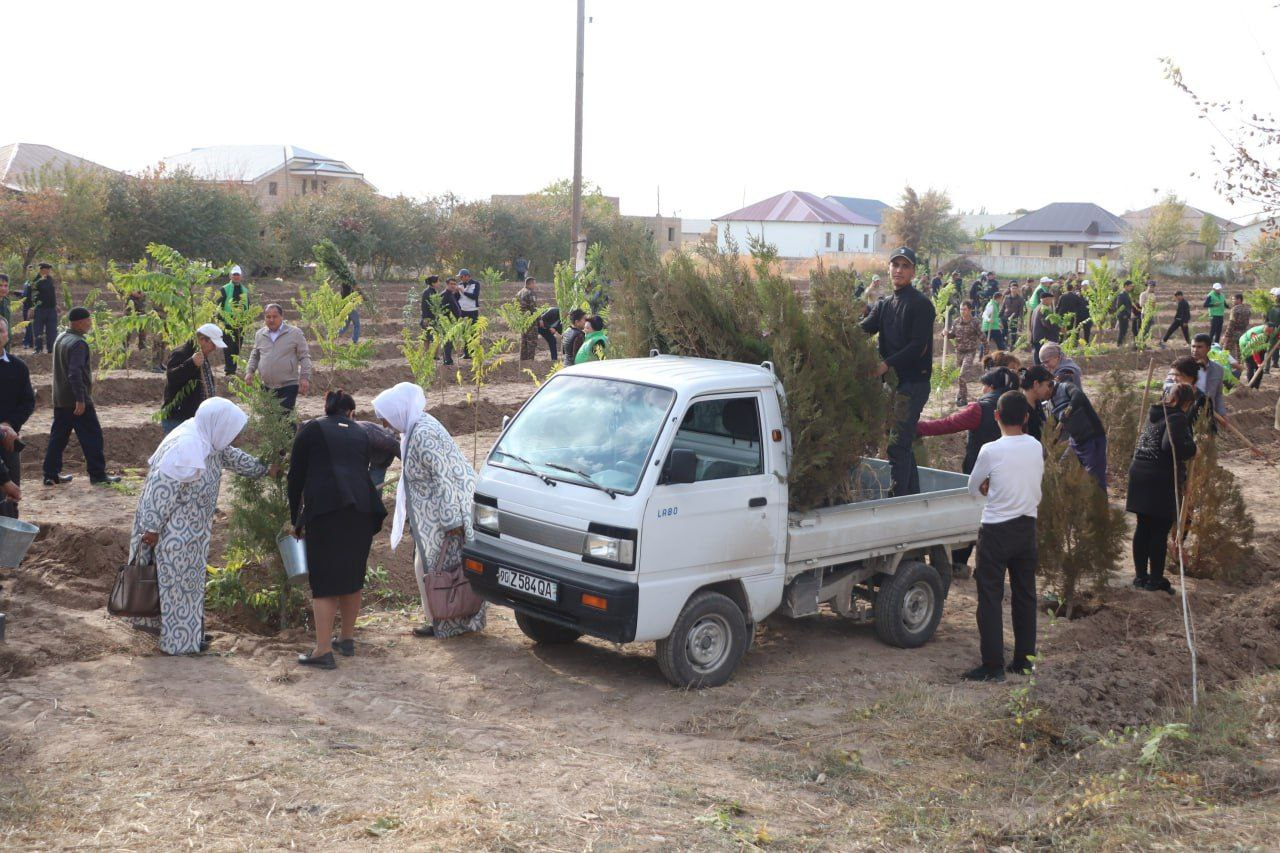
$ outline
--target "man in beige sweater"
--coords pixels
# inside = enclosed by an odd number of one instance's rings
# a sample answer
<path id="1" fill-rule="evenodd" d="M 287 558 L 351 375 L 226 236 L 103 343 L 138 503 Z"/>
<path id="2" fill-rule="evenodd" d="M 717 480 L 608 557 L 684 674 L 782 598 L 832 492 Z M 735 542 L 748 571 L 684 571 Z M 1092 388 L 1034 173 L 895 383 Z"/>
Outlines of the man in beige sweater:
<path id="1" fill-rule="evenodd" d="M 279 398 L 286 409 L 293 410 L 299 393 L 308 395 L 311 364 L 308 344 L 301 329 L 284 322 L 281 306 L 273 303 L 266 306 L 264 313 L 264 326 L 256 331 L 253 349 L 248 361 L 246 379 L 251 381 L 255 374 L 260 375 L 262 382 Z"/>

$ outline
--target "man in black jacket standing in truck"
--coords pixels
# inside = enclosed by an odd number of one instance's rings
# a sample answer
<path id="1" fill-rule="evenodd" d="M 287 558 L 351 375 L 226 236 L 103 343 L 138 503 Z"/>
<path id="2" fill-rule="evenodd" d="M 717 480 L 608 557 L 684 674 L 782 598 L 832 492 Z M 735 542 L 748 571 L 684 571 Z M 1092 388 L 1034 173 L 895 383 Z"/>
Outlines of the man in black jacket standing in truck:
<path id="1" fill-rule="evenodd" d="M 861 321 L 861 328 L 869 334 L 878 334 L 879 351 L 883 359 L 876 372 L 882 377 L 892 368 L 896 376 L 898 396 L 902 397 L 903 414 L 896 424 L 888 451 L 893 480 L 892 495 L 898 496 L 920 493 L 919 474 L 912 447 L 920 414 L 929 397 L 932 366 L 932 343 L 935 312 L 932 301 L 912 286 L 916 265 L 916 255 L 912 249 L 904 246 L 891 253 L 889 269 L 894 294 L 875 304 L 866 318 Z"/>

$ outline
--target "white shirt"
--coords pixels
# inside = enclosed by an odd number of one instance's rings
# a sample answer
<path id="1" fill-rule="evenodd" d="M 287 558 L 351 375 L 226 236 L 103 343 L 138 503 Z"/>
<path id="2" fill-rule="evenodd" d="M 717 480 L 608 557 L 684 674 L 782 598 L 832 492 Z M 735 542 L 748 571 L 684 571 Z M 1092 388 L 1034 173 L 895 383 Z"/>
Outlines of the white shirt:
<path id="1" fill-rule="evenodd" d="M 273 343 L 277 341 L 280 336 L 284 331 L 283 323 L 279 328 L 274 331 L 267 329 L 267 335 Z"/>
<path id="2" fill-rule="evenodd" d="M 1005 436 L 981 447 L 969 479 L 969 491 L 976 496 L 982 495 L 979 488 L 986 479 L 990 481 L 981 520 L 983 524 L 1001 523 L 1023 516 L 1036 517 L 1041 495 L 1041 483 L 1044 467 L 1042 446 L 1036 438 L 1025 435 Z"/>

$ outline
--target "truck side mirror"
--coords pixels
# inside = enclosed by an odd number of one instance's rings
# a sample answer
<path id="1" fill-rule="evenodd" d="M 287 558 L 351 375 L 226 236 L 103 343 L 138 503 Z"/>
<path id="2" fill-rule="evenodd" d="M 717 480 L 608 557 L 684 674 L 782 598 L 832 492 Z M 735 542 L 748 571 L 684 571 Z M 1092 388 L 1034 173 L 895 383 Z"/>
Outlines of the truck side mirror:
<path id="1" fill-rule="evenodd" d="M 676 449 L 671 451 L 665 464 L 660 484 L 687 484 L 696 482 L 697 455 L 691 450 Z"/>

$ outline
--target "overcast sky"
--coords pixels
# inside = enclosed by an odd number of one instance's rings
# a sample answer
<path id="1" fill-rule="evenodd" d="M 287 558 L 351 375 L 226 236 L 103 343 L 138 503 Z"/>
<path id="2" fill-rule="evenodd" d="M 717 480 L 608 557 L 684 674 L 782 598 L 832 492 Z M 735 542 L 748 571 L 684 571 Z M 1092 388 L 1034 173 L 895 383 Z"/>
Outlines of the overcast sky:
<path id="1" fill-rule="evenodd" d="M 864 2 L 800 0 L 588 0 L 584 174 L 636 214 L 662 213 L 707 219 L 787 189 L 897 200 L 904 184 L 948 190 L 957 208 L 1001 212 L 1059 201 L 1094 201 L 1116 213 L 1149 204 L 1171 189 L 1195 205 L 1240 219 L 1214 192 L 1209 147 L 1219 137 L 1162 76 L 1159 56 L 1173 56 L 1191 82 L 1208 94 L 1243 98 L 1260 107 L 1280 108 L 1280 13 L 1273 0 L 1052 2 Z M 175 153 L 213 144 L 291 144 L 345 160 L 385 193 L 425 196 L 451 191 L 465 198 L 532 191 L 572 173 L 574 0 L 490 0 L 391 2 L 70 3 L 46 0 L 7 7 L 9 106 L 0 122 L 0 141 L 43 142 L 118 169 L 137 170 Z"/>

